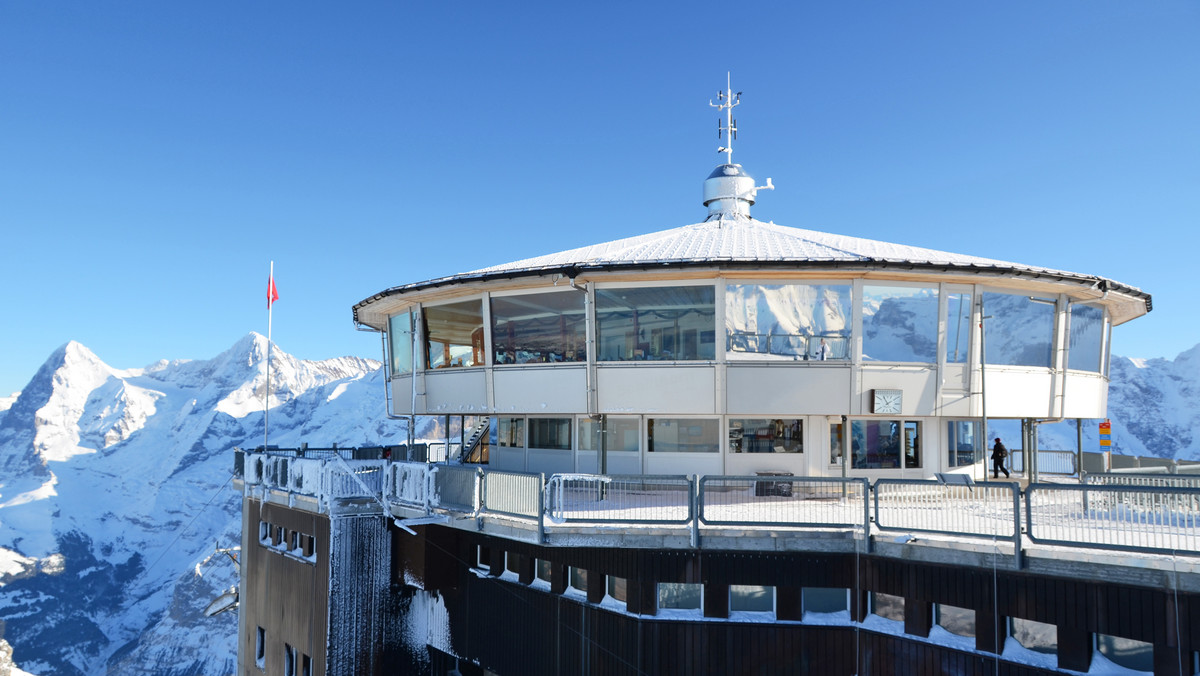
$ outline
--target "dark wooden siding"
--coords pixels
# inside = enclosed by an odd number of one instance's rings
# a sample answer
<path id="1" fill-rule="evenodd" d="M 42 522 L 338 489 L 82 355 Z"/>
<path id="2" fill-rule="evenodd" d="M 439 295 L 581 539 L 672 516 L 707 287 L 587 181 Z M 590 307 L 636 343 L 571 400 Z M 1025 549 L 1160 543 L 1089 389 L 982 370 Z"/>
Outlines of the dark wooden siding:
<path id="1" fill-rule="evenodd" d="M 1193 595 L 1108 581 L 1046 577 L 1019 571 L 946 565 L 846 553 L 698 551 L 547 547 L 430 525 L 421 534 L 430 538 L 425 547 L 412 542 L 391 551 L 423 557 L 423 561 L 394 565 L 392 570 L 425 571 L 419 586 L 440 596 L 450 620 L 450 652 L 499 674 L 855 674 L 1011 674 L 1021 676 L 1053 672 L 1005 662 L 993 654 L 1002 652 L 1009 616 L 1057 625 L 1060 630 L 1060 665 L 1086 669 L 1091 659 L 1091 635 L 1102 633 L 1145 641 L 1155 646 L 1156 673 L 1177 673 L 1181 648 L 1187 674 L 1193 649 L 1199 645 L 1200 607 Z M 799 616 L 799 590 L 813 587 L 850 589 L 852 605 L 872 591 L 903 597 L 911 617 L 904 623 L 912 635 L 884 635 L 848 626 L 825 626 L 783 621 L 755 624 L 697 619 L 677 620 L 656 616 L 654 585 L 660 582 L 690 582 L 718 588 L 733 584 L 774 586 L 778 592 L 777 617 Z M 548 560 L 559 573 L 570 567 L 628 579 L 631 613 L 639 602 L 642 615 L 613 612 L 593 603 L 493 577 L 507 569 L 520 568 L 518 558 Z M 928 632 L 934 603 L 976 610 L 976 652 L 960 651 L 916 638 Z M 395 594 L 423 594 L 395 579 Z M 712 617 L 728 613 L 710 599 Z M 480 548 L 485 551 L 483 565 L 478 564 Z M 565 587 L 557 577 L 551 588 Z"/>

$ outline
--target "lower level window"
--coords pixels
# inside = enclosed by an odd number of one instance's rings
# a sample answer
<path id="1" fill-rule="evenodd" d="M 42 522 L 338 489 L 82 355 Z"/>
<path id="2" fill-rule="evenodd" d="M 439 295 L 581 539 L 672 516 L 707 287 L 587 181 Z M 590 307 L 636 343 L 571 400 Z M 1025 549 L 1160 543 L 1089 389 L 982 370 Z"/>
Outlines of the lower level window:
<path id="1" fill-rule="evenodd" d="M 982 460 L 983 456 L 983 447 L 979 421 L 973 420 L 951 420 L 946 423 L 947 429 L 948 467 L 959 467 L 972 465 Z"/>
<path id="2" fill-rule="evenodd" d="M 729 425 L 729 453 L 803 453 L 803 425 L 800 419 L 731 419 Z"/>
<path id="3" fill-rule="evenodd" d="M 937 624 L 951 633 L 967 637 L 976 637 L 976 619 L 974 610 L 941 604 L 935 605 Z"/>
<path id="4" fill-rule="evenodd" d="M 703 588 L 701 584 L 691 583 L 658 583 L 657 588 L 659 609 L 702 609 Z"/>
<path id="5" fill-rule="evenodd" d="M 1121 667 L 1132 670 L 1150 673 L 1154 672 L 1153 651 L 1153 645 L 1146 642 L 1103 634 L 1096 634 L 1096 647 L 1098 652 L 1108 660 Z"/>
<path id="6" fill-rule="evenodd" d="M 648 452 L 688 452 L 719 453 L 720 422 L 716 419 L 648 418 L 647 438 Z"/>
<path id="7" fill-rule="evenodd" d="M 774 587 L 754 585 L 730 585 L 730 611 L 772 612 L 774 608 Z"/>
<path id="8" fill-rule="evenodd" d="M 567 450 L 572 449 L 571 418 L 528 418 L 529 430 L 529 447 L 538 449 Z"/>
<path id="9" fill-rule="evenodd" d="M 850 428 L 852 468 L 859 469 L 919 468 L 921 464 L 920 443 L 920 423 L 916 421 L 882 420 L 853 420 Z"/>

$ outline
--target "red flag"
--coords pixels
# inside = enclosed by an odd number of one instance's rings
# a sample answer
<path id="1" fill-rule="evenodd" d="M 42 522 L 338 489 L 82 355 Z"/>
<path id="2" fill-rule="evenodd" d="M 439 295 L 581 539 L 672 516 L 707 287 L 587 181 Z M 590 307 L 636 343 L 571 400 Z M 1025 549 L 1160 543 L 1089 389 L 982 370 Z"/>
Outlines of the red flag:
<path id="1" fill-rule="evenodd" d="M 273 303 L 278 300 L 279 296 L 273 277 L 273 273 L 269 277 L 267 296 L 268 304 L 268 309 L 270 309 Z"/>

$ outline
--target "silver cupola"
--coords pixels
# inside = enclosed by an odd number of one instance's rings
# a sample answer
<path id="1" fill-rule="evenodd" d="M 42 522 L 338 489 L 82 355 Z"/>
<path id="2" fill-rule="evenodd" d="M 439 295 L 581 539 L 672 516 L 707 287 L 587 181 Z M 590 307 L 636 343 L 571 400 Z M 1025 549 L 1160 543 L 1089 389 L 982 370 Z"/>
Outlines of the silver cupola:
<path id="1" fill-rule="evenodd" d="M 727 72 L 727 89 L 718 93 L 719 104 L 710 100 L 709 105 L 725 113 L 725 120 L 718 120 L 718 139 L 726 138 L 726 144 L 718 149 L 719 153 L 726 153 L 726 162 L 715 169 L 703 183 L 703 204 L 710 210 L 707 220 L 739 217 L 750 218 L 749 207 L 755 203 L 757 191 L 761 189 L 775 189 L 769 177 L 764 186 L 756 186 L 753 177 L 740 165 L 732 162 L 733 143 L 737 134 L 737 122 L 732 116 L 732 109 L 740 104 L 740 92 L 732 92 L 729 75 Z"/>

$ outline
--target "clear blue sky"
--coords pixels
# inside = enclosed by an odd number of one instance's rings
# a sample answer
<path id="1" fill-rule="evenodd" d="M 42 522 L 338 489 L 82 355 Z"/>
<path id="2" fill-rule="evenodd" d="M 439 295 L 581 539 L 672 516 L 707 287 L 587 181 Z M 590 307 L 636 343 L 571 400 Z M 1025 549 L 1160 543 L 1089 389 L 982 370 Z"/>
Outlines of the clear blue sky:
<path id="1" fill-rule="evenodd" d="M 760 197 L 754 216 L 784 224 L 1107 276 L 1154 293 L 1154 313 L 1115 330 L 1115 352 L 1128 356 L 1171 357 L 1200 342 L 1194 294 L 1200 226 L 1200 2 L 914 2 L 609 3 L 12 2 L 0 4 L 0 313 L 0 394 L 20 390 L 55 347 L 76 339 L 116 368 L 140 367 L 162 358 L 211 358 L 252 330 L 266 333 L 265 285 L 272 258 L 281 297 L 274 312 L 274 337 L 281 348 L 308 360 L 351 354 L 379 358 L 378 337 L 353 330 L 350 306 L 390 286 L 702 220 L 701 181 L 717 163 L 716 112 L 706 106 L 732 70 L 735 90 L 744 91 L 735 161 L 779 188 Z"/>

